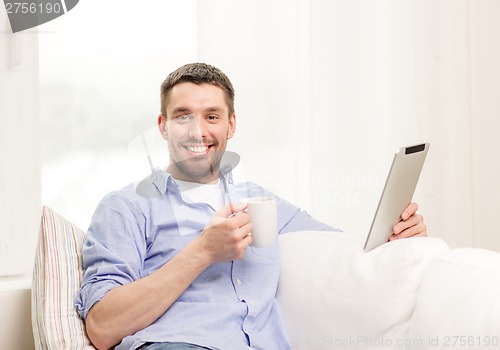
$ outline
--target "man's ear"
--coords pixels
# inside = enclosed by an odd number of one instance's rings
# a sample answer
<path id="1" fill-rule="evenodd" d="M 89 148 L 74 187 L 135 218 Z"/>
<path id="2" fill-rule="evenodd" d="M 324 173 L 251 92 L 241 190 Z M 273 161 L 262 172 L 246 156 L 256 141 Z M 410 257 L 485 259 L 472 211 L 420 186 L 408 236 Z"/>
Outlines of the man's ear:
<path id="1" fill-rule="evenodd" d="M 166 118 L 162 115 L 160 114 L 158 117 L 158 122 L 157 120 L 159 130 L 161 134 L 162 137 L 166 140 L 167 140 L 168 133 L 166 123 Z"/>
<path id="2" fill-rule="evenodd" d="M 235 113 L 232 113 L 229 117 L 229 126 L 228 128 L 227 139 L 231 139 L 234 135 L 236 130 L 236 117 Z"/>

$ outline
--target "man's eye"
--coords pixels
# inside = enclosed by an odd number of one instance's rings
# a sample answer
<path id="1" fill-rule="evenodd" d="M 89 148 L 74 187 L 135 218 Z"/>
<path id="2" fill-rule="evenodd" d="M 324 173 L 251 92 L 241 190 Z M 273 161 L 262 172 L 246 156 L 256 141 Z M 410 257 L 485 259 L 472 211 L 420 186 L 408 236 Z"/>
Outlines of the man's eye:
<path id="1" fill-rule="evenodd" d="M 193 115 L 189 114 L 185 115 L 182 115 L 175 117 L 175 121 L 180 122 L 178 123 L 189 122 L 193 117 Z"/>
<path id="2" fill-rule="evenodd" d="M 218 116 L 214 115 L 210 115 L 206 117 L 208 118 L 206 119 L 213 121 L 218 120 Z"/>

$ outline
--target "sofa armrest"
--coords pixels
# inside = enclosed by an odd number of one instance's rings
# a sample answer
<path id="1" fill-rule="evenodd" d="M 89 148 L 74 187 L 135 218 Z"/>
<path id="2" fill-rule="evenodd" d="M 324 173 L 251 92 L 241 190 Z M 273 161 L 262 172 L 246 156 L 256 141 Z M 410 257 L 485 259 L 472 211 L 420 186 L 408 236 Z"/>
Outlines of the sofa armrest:
<path id="1" fill-rule="evenodd" d="M 31 329 L 31 280 L 12 278 L 0 278 L 0 303 L 1 307 L 0 318 L 0 330 L 1 348 L 15 350 L 34 349 L 33 335 Z"/>
<path id="2" fill-rule="evenodd" d="M 433 260 L 424 274 L 418 296 L 415 312 L 411 322 L 411 338 L 422 338 L 422 349 L 448 349 L 452 348 L 475 349 L 488 349 L 500 347 L 500 253 L 477 248 L 461 248 L 452 250 Z"/>

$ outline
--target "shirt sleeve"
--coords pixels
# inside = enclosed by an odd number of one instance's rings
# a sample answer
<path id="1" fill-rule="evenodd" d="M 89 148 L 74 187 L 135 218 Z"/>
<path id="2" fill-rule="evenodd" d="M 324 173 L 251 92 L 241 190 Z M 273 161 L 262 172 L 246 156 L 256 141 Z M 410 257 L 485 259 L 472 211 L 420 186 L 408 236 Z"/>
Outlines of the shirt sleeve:
<path id="1" fill-rule="evenodd" d="M 311 217 L 307 212 L 302 210 L 286 200 L 268 191 L 262 187 L 254 183 L 250 182 L 246 184 L 247 188 L 247 192 L 250 197 L 257 196 L 272 196 L 276 198 L 278 219 L 278 233 L 281 234 L 290 232 L 305 231 L 342 231 Z"/>
<path id="2" fill-rule="evenodd" d="M 285 224 L 279 232 L 281 234 L 290 232 L 305 231 L 335 231 L 340 232 L 341 230 L 333 227 L 313 218 L 305 211 L 301 210 L 297 208 L 297 209 L 291 217 L 289 221 Z"/>
<path id="3" fill-rule="evenodd" d="M 77 309 L 81 317 L 85 319 L 92 306 L 104 297 L 107 292 L 114 288 L 131 282 L 140 278 L 142 270 L 142 262 L 146 251 L 145 234 L 145 219 L 141 212 L 136 208 L 117 191 L 106 196 L 97 207 L 88 230 L 88 237 L 82 252 L 84 274 L 82 284 L 76 302 Z"/>

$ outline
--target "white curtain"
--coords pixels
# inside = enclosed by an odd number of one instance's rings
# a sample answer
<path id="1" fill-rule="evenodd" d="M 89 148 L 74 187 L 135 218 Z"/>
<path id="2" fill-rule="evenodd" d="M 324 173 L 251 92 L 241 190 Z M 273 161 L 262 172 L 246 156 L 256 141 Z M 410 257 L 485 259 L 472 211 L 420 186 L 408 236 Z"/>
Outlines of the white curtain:
<path id="1" fill-rule="evenodd" d="M 495 1 L 437 0 L 366 0 L 346 1 L 324 0 L 250 1 L 213 0 L 198 2 L 198 59 L 217 65 L 231 77 L 236 88 L 238 131 L 230 146 L 241 154 L 245 173 L 249 180 L 257 181 L 302 207 L 321 220 L 355 234 L 366 235 L 395 150 L 402 146 L 428 141 L 431 147 L 415 196 L 429 227 L 429 234 L 444 238 L 452 247 L 475 246 L 500 250 L 500 236 L 495 224 L 495 217 L 500 208 L 500 188 L 496 183 L 500 176 L 500 166 L 495 153 L 496 136 L 500 130 L 498 96 L 500 77 L 498 65 L 500 53 L 499 25 L 500 3 Z"/>

